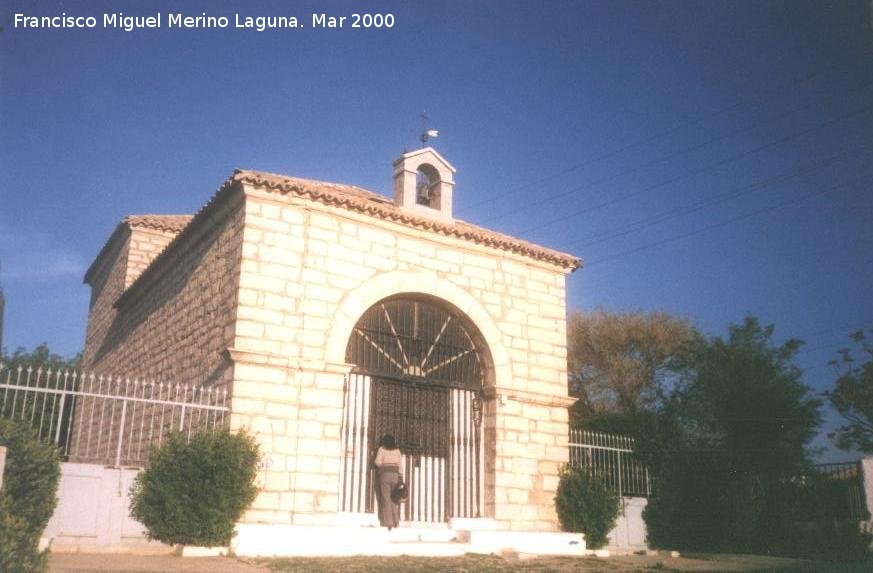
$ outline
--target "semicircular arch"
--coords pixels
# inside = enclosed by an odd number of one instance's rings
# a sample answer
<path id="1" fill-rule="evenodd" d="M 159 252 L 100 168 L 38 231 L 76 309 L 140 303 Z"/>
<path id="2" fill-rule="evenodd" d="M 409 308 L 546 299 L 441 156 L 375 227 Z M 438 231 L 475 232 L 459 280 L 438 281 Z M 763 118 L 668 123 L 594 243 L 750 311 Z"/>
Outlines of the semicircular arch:
<path id="1" fill-rule="evenodd" d="M 347 346 L 356 324 L 368 309 L 382 300 L 400 295 L 423 295 L 448 303 L 468 319 L 478 332 L 490 357 L 490 364 L 484 377 L 485 385 L 495 386 L 509 379 L 510 373 L 508 354 L 501 340 L 500 332 L 494 320 L 481 303 L 465 290 L 447 280 L 431 274 L 397 271 L 376 275 L 352 291 L 343 298 L 336 312 L 328 339 L 325 356 L 327 361 L 336 364 L 345 363 Z"/>

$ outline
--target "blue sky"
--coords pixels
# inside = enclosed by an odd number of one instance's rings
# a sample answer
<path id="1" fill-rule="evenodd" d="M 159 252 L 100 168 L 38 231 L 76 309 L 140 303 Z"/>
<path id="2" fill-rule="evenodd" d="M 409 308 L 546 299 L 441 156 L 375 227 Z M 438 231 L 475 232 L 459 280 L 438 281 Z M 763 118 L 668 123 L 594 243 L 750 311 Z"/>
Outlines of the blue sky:
<path id="1" fill-rule="evenodd" d="M 5 178 L 0 190 L 0 279 L 7 301 L 4 343 L 8 350 L 47 341 L 54 351 L 71 355 L 83 346 L 89 292 L 81 277 L 115 225 L 127 213 L 193 213 L 237 166 L 348 183 L 390 195 L 392 162 L 405 146 L 416 147 L 422 109 L 440 134 L 433 145 L 456 166 L 455 213 L 460 218 L 581 256 L 587 264 L 568 279 L 568 303 L 572 309 L 665 310 L 687 317 L 708 334 L 720 334 L 749 312 L 776 326 L 779 340 L 792 336 L 808 341 L 797 361 L 813 389 L 824 391 L 835 378 L 827 363 L 855 329 L 873 326 L 873 163 L 873 18 L 870 0 L 841 2 L 496 2 L 250 2 L 68 1 L 60 2 L 6 1 L 0 15 L 0 160 Z M 296 15 L 306 27 L 294 30 L 166 29 L 143 30 L 15 29 L 12 14 L 101 16 L 115 11 L 131 15 L 205 12 L 218 16 Z M 393 29 L 312 29 L 311 14 L 347 15 L 362 11 L 394 14 Z M 844 459 L 848 454 L 827 452 L 824 459 Z"/>

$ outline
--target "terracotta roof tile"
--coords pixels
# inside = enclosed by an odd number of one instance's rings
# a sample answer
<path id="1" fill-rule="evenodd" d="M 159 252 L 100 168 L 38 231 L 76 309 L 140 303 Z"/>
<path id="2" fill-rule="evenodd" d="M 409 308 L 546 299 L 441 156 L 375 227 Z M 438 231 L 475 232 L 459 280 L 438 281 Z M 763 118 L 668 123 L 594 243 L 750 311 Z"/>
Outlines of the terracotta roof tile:
<path id="1" fill-rule="evenodd" d="M 304 179 L 251 170 L 235 170 L 232 176 L 226 180 L 213 196 L 192 216 L 172 216 L 150 215 L 128 217 L 129 224 L 179 226 L 179 233 L 127 289 L 116 302 L 117 307 L 123 305 L 157 273 L 159 268 L 187 238 L 210 220 L 205 214 L 219 208 L 243 183 L 284 194 L 292 194 L 402 224 L 468 240 L 477 243 L 521 254 L 572 270 L 581 266 L 581 260 L 569 254 L 543 247 L 458 220 L 451 223 L 434 220 L 408 212 L 394 205 L 393 201 L 377 193 L 355 186 Z"/>
<path id="2" fill-rule="evenodd" d="M 125 229 L 134 227 L 155 229 L 160 231 L 178 233 L 193 219 L 193 215 L 167 215 L 147 214 L 145 215 L 129 215 L 121 220 L 104 244 L 92 263 L 87 270 L 84 276 L 84 282 L 89 283 L 92 275 L 97 269 L 98 264 L 116 239 Z"/>
<path id="3" fill-rule="evenodd" d="M 147 214 L 145 215 L 129 215 L 122 220 L 122 223 L 126 223 L 133 227 L 144 227 L 162 231 L 179 233 L 191 220 L 194 215 L 163 215 Z"/>
<path id="4" fill-rule="evenodd" d="M 450 223 L 423 217 L 397 207 L 389 198 L 356 186 L 323 182 L 249 170 L 237 170 L 229 182 L 238 181 L 284 194 L 305 196 L 317 201 L 368 214 L 372 216 L 439 233 L 514 252 L 572 269 L 581 267 L 581 260 L 572 255 L 540 246 L 459 220 Z"/>

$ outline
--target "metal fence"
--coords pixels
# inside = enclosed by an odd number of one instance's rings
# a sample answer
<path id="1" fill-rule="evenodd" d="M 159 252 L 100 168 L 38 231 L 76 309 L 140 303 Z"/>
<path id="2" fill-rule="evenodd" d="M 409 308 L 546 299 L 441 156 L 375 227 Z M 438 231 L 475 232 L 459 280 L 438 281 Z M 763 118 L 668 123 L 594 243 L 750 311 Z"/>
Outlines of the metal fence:
<path id="1" fill-rule="evenodd" d="M 860 461 L 838 463 L 818 464 L 813 467 L 818 474 L 825 476 L 826 482 L 830 490 L 829 495 L 816 495 L 822 502 L 826 500 L 833 504 L 835 513 L 839 516 L 855 521 L 864 521 L 868 519 L 867 506 L 863 488 L 863 475 Z"/>
<path id="2" fill-rule="evenodd" d="M 28 424 L 42 440 L 57 445 L 66 461 L 123 466 L 146 466 L 150 446 L 159 445 L 171 431 L 178 430 L 189 436 L 200 430 L 213 430 L 224 426 L 229 421 L 226 390 L 189 385 L 151 382 L 135 379 L 20 366 L 11 369 L 0 362 L 0 418 L 14 419 Z"/>
<path id="3" fill-rule="evenodd" d="M 603 478 L 612 489 L 621 496 L 636 497 L 650 497 L 651 487 L 647 466 L 636 457 L 634 439 L 626 436 L 582 430 L 572 429 L 569 438 L 570 464 L 589 469 L 595 475 Z"/>

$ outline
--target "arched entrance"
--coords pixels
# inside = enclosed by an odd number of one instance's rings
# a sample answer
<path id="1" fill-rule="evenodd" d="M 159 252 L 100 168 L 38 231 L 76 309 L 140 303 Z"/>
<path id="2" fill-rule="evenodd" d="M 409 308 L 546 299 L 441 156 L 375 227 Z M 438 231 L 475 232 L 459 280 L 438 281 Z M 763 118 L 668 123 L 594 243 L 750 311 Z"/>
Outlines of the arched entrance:
<path id="1" fill-rule="evenodd" d="M 478 331 L 460 311 L 445 302 L 419 295 L 399 295 L 379 302 L 368 309 L 353 328 L 346 350 L 346 362 L 355 366 L 346 381 L 344 393 L 344 420 L 341 438 L 343 449 L 340 503 L 343 512 L 373 512 L 375 505 L 373 486 L 374 472 L 369 463 L 379 439 L 387 432 L 395 436 L 404 456 L 402 472 L 410 492 L 409 501 L 401 507 L 402 519 L 409 521 L 443 522 L 452 517 L 480 517 L 482 501 L 482 391 L 485 373 L 489 370 L 489 355 Z"/>

